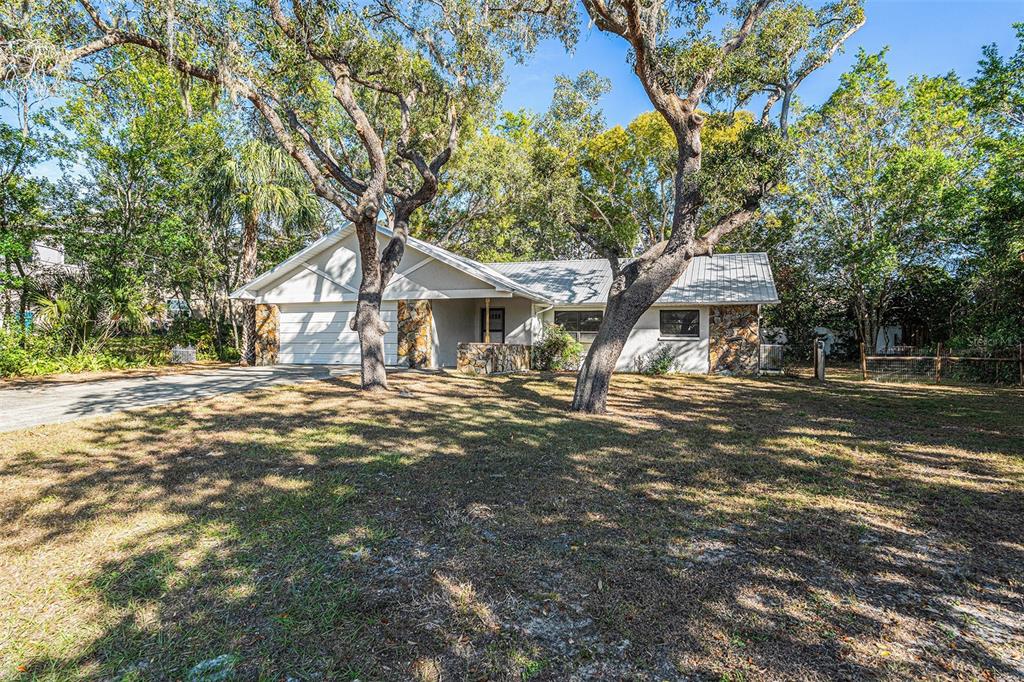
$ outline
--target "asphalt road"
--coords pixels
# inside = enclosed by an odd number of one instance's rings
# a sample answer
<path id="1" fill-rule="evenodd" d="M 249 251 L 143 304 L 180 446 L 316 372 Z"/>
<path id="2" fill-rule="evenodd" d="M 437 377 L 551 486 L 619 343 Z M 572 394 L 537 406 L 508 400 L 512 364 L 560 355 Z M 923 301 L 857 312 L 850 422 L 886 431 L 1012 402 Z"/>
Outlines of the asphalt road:
<path id="1" fill-rule="evenodd" d="M 160 376 L 106 379 L 88 382 L 27 385 L 0 389 L 0 431 L 11 431 L 45 424 L 66 422 L 78 419 L 115 413 L 129 409 L 245 391 L 266 387 L 327 378 L 330 373 L 328 367 L 294 366 L 234 367 Z"/>

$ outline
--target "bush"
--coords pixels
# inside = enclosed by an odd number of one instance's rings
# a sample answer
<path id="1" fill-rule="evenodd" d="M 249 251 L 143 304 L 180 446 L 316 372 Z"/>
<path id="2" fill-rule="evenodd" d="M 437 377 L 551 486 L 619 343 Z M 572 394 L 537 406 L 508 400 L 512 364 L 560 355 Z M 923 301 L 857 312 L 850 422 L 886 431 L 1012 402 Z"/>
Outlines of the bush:
<path id="1" fill-rule="evenodd" d="M 237 349 L 231 343 L 226 343 L 224 339 L 218 339 L 218 331 L 216 325 L 205 319 L 186 316 L 179 316 L 174 318 L 167 334 L 168 346 L 194 346 L 197 351 L 197 359 L 232 361 L 237 361 L 240 356 Z"/>
<path id="2" fill-rule="evenodd" d="M 672 350 L 668 345 L 660 344 L 650 352 L 639 355 L 634 361 L 637 372 L 650 376 L 660 376 L 668 374 L 672 370 L 675 359 L 675 356 Z"/>
<path id="3" fill-rule="evenodd" d="M 545 325 L 540 342 L 534 345 L 532 349 L 532 362 L 534 369 L 545 371 L 572 370 L 578 369 L 583 350 L 583 346 L 570 334 L 558 325 L 550 324 Z"/>
<path id="4" fill-rule="evenodd" d="M 101 343 L 97 340 L 87 339 L 73 352 L 66 351 L 65 338 L 42 329 L 25 334 L 18 330 L 0 329 L 0 377 L 21 376 L 38 376 L 50 374 L 73 373 L 119 369 L 167 364 L 170 359 L 170 348 L 176 342 L 167 336 L 147 335 L 122 336 L 110 338 Z M 210 353 L 205 353 L 200 357 L 209 358 L 213 350 L 211 345 Z"/>
<path id="5" fill-rule="evenodd" d="M 75 352 L 69 354 L 63 350 L 64 339 L 40 332 L 25 333 L 5 329 L 0 331 L 0 377 L 19 376 L 36 376 L 59 373 L 73 373 L 114 369 L 152 364 L 149 360 L 128 358 L 100 348 L 97 344 L 88 341 Z"/>
<path id="6" fill-rule="evenodd" d="M 238 360 L 238 352 L 232 345 L 221 343 L 218 351 L 216 326 L 203 319 L 177 319 L 166 334 L 152 334 L 112 335 L 110 325 L 98 326 L 83 323 L 77 306 L 67 302 L 74 300 L 70 298 L 49 302 L 39 325 L 26 334 L 18 324 L 0 328 L 0 377 L 26 376 L 106 370 L 169 364 L 172 345 L 195 346 L 198 360 Z"/>
<path id="7" fill-rule="evenodd" d="M 23 374 L 25 369 L 37 358 L 49 357 L 52 352 L 52 345 L 49 339 L 40 335 L 26 334 L 17 329 L 6 328 L 0 329 L 0 377 L 13 376 Z"/>

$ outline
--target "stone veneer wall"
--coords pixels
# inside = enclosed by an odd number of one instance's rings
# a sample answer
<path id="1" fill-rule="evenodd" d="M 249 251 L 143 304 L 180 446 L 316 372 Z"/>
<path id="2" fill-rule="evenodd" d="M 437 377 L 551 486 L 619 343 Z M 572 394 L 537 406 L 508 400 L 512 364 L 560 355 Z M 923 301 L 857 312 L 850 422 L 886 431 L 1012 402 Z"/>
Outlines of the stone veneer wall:
<path id="1" fill-rule="evenodd" d="M 279 334 L 279 324 L 280 316 L 278 306 L 273 304 L 256 304 L 256 336 L 255 343 L 256 365 L 261 366 L 277 364 L 280 347 Z"/>
<path id="2" fill-rule="evenodd" d="M 430 300 L 421 300 L 409 301 L 399 300 L 398 305 L 398 330 L 398 355 L 401 361 L 406 362 L 409 367 L 416 368 L 429 367 L 431 363 L 431 342 L 432 310 Z"/>
<path id="3" fill-rule="evenodd" d="M 733 306 L 712 306 L 709 311 L 709 362 L 710 374 L 739 375 L 757 374 L 759 362 L 759 334 L 758 305 L 735 305 Z"/>
<path id="4" fill-rule="evenodd" d="M 462 372 L 473 374 L 492 374 L 525 371 L 530 370 L 530 346 L 521 344 L 502 344 L 470 343 L 463 342 L 458 344 L 457 351 L 457 369 Z"/>

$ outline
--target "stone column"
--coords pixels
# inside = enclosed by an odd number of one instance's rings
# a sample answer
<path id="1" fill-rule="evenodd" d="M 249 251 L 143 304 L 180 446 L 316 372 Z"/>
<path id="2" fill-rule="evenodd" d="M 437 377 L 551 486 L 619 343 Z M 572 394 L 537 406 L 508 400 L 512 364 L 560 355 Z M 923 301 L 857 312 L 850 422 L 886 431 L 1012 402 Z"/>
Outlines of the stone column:
<path id="1" fill-rule="evenodd" d="M 277 364 L 280 347 L 279 336 L 279 324 L 280 316 L 278 306 L 273 304 L 256 304 L 256 337 L 255 342 L 256 366 L 263 366 Z"/>
<path id="2" fill-rule="evenodd" d="M 759 332 L 758 309 L 757 305 L 736 305 L 732 306 L 712 306 L 709 311 L 709 368 L 711 374 L 736 375 L 751 375 L 757 373 L 759 362 Z"/>
<path id="3" fill-rule="evenodd" d="M 409 367 L 416 368 L 430 367 L 431 363 L 431 342 L 432 310 L 430 300 L 419 300 L 409 301 L 399 300 L 397 316 L 398 354 L 401 362 L 407 363 Z"/>

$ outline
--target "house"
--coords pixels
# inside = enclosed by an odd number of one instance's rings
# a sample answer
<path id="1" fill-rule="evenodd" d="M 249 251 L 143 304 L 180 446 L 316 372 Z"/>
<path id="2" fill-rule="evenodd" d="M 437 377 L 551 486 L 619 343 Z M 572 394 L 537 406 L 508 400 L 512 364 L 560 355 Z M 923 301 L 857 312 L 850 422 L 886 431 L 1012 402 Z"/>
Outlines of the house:
<path id="1" fill-rule="evenodd" d="M 558 323 L 585 344 L 591 343 L 600 324 L 611 279 L 610 264 L 604 259 L 506 263 L 480 263 L 411 237 L 401 264 L 384 293 L 381 315 L 388 326 L 385 345 L 387 364 L 433 368 L 452 367 L 475 372 L 510 371 L 529 368 L 529 347 L 540 339 L 545 324 Z M 758 366 L 760 306 L 779 302 L 766 253 L 739 253 L 696 258 L 682 277 L 642 316 L 630 336 L 617 366 L 620 371 L 634 371 L 638 359 L 662 345 L 672 350 L 675 371 L 693 373 L 754 373 Z M 355 308 L 360 278 L 359 251 L 353 225 L 333 231 L 231 294 L 232 298 L 255 300 L 258 320 L 257 361 L 261 364 L 357 364 L 360 358 L 357 334 L 348 325 Z M 380 226 L 378 236 L 382 249 L 392 233 Z"/>
<path id="2" fill-rule="evenodd" d="M 838 331 L 822 326 L 815 326 L 812 331 L 815 337 L 823 341 L 825 355 L 830 356 L 837 352 L 841 355 L 852 355 L 858 352 L 859 343 L 857 339 L 857 334 L 851 331 Z M 876 334 L 876 340 L 874 348 L 866 348 L 868 354 L 883 355 L 889 355 L 905 351 L 907 347 L 903 345 L 904 332 L 902 326 L 897 324 L 881 325 Z M 778 327 L 771 327 L 761 329 L 763 339 L 767 342 L 785 345 L 789 343 L 789 339 L 785 329 Z"/>
<path id="3" fill-rule="evenodd" d="M 31 283 L 29 291 L 34 295 L 55 293 L 68 277 L 76 276 L 81 270 L 80 266 L 67 263 L 63 245 L 48 241 L 36 240 L 30 244 L 30 255 L 24 261 L 24 274 Z M 21 303 L 22 289 L 11 287 L 0 288 L 0 329 L 10 322 L 30 329 L 33 323 L 35 306 L 31 298 L 25 301 L 24 319 L 20 318 Z M 14 275 L 15 271 L 9 268 L 8 275 Z"/>
<path id="4" fill-rule="evenodd" d="M 63 246 L 36 241 L 31 244 L 32 255 L 31 262 L 43 267 L 56 266 L 61 266 L 65 265 L 65 254 Z"/>

